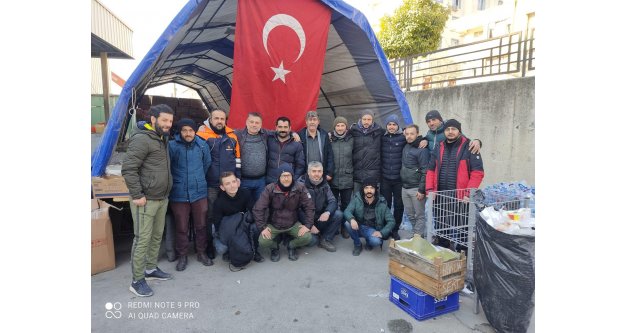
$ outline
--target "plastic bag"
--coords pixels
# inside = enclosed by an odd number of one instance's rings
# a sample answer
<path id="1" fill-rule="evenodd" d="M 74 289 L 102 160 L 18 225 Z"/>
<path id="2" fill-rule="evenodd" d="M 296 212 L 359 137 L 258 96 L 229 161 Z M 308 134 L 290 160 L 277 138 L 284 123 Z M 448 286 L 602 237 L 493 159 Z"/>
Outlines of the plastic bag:
<path id="1" fill-rule="evenodd" d="M 534 310 L 535 270 L 534 258 L 535 250 L 535 237 L 505 234 L 494 229 L 477 213 L 475 254 L 474 265 L 474 279 L 480 301 L 486 317 L 491 325 L 499 332 L 526 332 L 528 328 Z"/>
<path id="2" fill-rule="evenodd" d="M 460 253 L 455 252 L 448 249 L 440 247 L 433 245 L 424 239 L 418 236 L 416 236 L 411 239 L 401 240 L 395 242 L 396 246 L 401 250 L 405 252 L 412 253 L 431 262 L 437 257 L 441 257 L 444 262 L 451 260 L 460 259 Z"/>

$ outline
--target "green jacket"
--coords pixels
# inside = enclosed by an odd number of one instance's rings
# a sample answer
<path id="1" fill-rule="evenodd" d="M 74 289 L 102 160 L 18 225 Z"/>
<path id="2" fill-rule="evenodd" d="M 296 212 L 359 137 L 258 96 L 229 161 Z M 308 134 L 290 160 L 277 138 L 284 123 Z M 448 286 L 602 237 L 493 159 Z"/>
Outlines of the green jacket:
<path id="1" fill-rule="evenodd" d="M 376 193 L 378 200 L 375 207 L 376 221 L 375 229 L 381 233 L 383 238 L 388 238 L 395 224 L 394 218 L 386 203 L 384 197 Z M 344 212 L 344 218 L 349 223 L 353 217 L 358 222 L 359 226 L 364 217 L 364 203 L 362 198 L 362 194 L 358 192 L 354 194 L 348 206 Z"/>
<path id="2" fill-rule="evenodd" d="M 151 125 L 146 124 L 136 133 L 129 139 L 129 143 L 127 151 L 122 162 L 122 173 L 132 199 L 139 199 L 145 196 L 149 200 L 158 200 L 167 199 L 173 183 L 170 167 L 167 138 L 162 138 L 152 129 Z"/>
<path id="3" fill-rule="evenodd" d="M 330 182 L 331 188 L 340 190 L 353 188 L 353 162 L 352 158 L 353 146 L 354 141 L 348 130 L 344 138 L 337 138 L 332 131 L 330 137 L 331 146 L 333 151 L 333 159 L 334 163 L 333 178 Z"/>

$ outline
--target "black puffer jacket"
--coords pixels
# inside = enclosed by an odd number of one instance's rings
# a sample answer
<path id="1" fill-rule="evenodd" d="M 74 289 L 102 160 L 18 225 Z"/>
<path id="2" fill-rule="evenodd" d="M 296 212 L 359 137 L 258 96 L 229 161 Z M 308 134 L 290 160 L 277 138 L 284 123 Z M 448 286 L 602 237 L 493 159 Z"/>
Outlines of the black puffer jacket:
<path id="1" fill-rule="evenodd" d="M 423 137 L 419 135 L 413 143 L 407 143 L 403 149 L 402 160 L 401 178 L 402 182 L 402 187 L 407 189 L 418 188 L 418 190 L 421 194 L 425 194 L 426 175 L 430 156 L 430 152 L 427 147 L 423 148 L 418 147 Z"/>
<path id="2" fill-rule="evenodd" d="M 350 131 L 354 139 L 353 154 L 354 176 L 354 181 L 361 183 L 366 179 L 374 179 L 379 182 L 380 180 L 381 156 L 381 139 L 385 131 L 375 122 L 366 133 L 366 135 L 357 123 L 351 125 Z"/>
<path id="3" fill-rule="evenodd" d="M 402 153 L 403 149 L 406 144 L 406 140 L 400 128 L 395 134 L 388 133 L 388 131 L 383 135 L 382 140 L 381 152 L 382 156 L 382 175 L 385 180 L 394 181 L 400 181 L 400 171 L 402 163 Z"/>
<path id="4" fill-rule="evenodd" d="M 268 137 L 268 151 L 269 155 L 267 168 L 266 183 L 270 183 L 277 182 L 279 174 L 278 169 L 284 164 L 289 164 L 294 171 L 293 179 L 295 180 L 305 174 L 306 170 L 305 158 L 302 143 L 294 141 L 293 137 L 290 137 L 285 144 L 281 146 L 276 134 Z"/>

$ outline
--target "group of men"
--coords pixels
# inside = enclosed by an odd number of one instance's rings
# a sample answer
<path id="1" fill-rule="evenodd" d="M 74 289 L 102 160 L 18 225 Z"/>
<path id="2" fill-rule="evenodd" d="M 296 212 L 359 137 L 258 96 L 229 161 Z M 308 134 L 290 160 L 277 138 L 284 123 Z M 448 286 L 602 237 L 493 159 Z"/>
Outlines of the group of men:
<path id="1" fill-rule="evenodd" d="M 233 215 L 244 214 L 250 215 L 255 262 L 265 261 L 258 248 L 269 249 L 271 262 L 280 260 L 280 244 L 286 245 L 289 260 L 298 260 L 297 248 L 318 245 L 331 253 L 337 251 L 332 239 L 339 234 L 354 241 L 353 256 L 361 255 L 363 237 L 367 251 L 380 246 L 389 236 L 399 240 L 398 230 L 405 210 L 416 233 L 423 234 L 425 230 L 424 206 L 427 192 L 478 186 L 484 174 L 479 152 L 482 142 L 469 140 L 461 134 L 461 123 L 452 119 L 444 122 L 437 110 L 430 111 L 425 117 L 430 130 L 425 138 L 419 135 L 418 125 L 408 125 L 402 132 L 398 116 L 392 115 L 386 119 L 385 129 L 375 122 L 373 112 L 365 109 L 358 121 L 350 126 L 345 117 L 336 117 L 330 132 L 320 129 L 317 111 L 309 111 L 306 115 L 306 127 L 297 132 L 292 132 L 290 118 L 278 117 L 274 132 L 262 128 L 262 115 L 253 112 L 248 114 L 245 129 L 234 130 L 226 125 L 227 115 L 223 110 L 213 110 L 200 128 L 193 120 L 184 118 L 178 121 L 173 135 L 173 110 L 163 103 L 150 108 L 150 123 L 138 123 L 140 130 L 131 137 L 122 167 L 122 172 L 130 193 L 135 236 L 131 255 L 133 278 L 129 290 L 139 296 L 150 296 L 154 293 L 145 280 L 169 280 L 172 276 L 158 268 L 157 261 L 167 208 L 171 210 L 176 227 L 175 247 L 178 260 L 175 270 L 184 271 L 188 263 L 190 225 L 192 224 L 198 261 L 206 266 L 212 265 L 216 255 L 215 242 L 225 243 L 220 234 Z M 230 261 L 230 248 L 221 253 L 224 261 Z"/>

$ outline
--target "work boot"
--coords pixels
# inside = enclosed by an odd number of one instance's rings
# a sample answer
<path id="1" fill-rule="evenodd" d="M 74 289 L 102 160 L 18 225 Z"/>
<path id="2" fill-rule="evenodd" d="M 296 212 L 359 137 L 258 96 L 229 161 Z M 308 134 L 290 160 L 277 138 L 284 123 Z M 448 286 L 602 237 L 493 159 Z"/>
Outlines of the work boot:
<path id="1" fill-rule="evenodd" d="M 265 260 L 263 256 L 259 253 L 261 252 L 256 251 L 254 255 L 254 256 L 253 260 L 258 263 L 263 262 Z"/>
<path id="2" fill-rule="evenodd" d="M 319 242 L 318 246 L 325 249 L 329 252 L 334 252 L 336 251 L 336 247 L 328 240 L 324 239 L 326 238 L 321 238 Z"/>
<path id="3" fill-rule="evenodd" d="M 205 266 L 211 266 L 214 264 L 212 260 L 206 254 L 202 252 L 200 252 L 197 257 L 198 261 L 202 263 Z"/>
<path id="4" fill-rule="evenodd" d="M 359 256 L 362 251 L 363 248 L 361 243 L 360 245 L 356 246 L 355 244 L 352 254 L 354 256 Z"/>
<path id="5" fill-rule="evenodd" d="M 271 252 L 270 260 L 273 262 L 278 262 L 280 259 L 280 254 L 279 249 L 273 249 L 272 247 Z"/>
<path id="6" fill-rule="evenodd" d="M 344 239 L 346 239 L 350 238 L 350 236 L 347 229 L 344 226 L 341 230 L 341 234 Z"/>
<path id="7" fill-rule="evenodd" d="M 287 248 L 288 252 L 288 259 L 292 261 L 294 261 L 298 260 L 298 255 L 296 249 L 297 248 L 293 248 L 289 247 Z"/>
<path id="8" fill-rule="evenodd" d="M 212 242 L 209 242 L 208 247 L 207 245 L 206 255 L 211 259 L 215 259 L 216 257 L 216 253 L 215 248 Z"/>
<path id="9" fill-rule="evenodd" d="M 176 266 L 176 270 L 179 271 L 183 271 L 186 269 L 187 263 L 187 256 L 180 256 L 178 262 Z"/>

